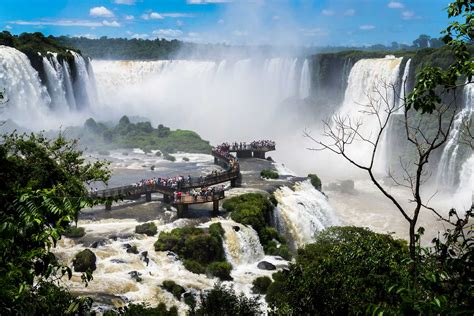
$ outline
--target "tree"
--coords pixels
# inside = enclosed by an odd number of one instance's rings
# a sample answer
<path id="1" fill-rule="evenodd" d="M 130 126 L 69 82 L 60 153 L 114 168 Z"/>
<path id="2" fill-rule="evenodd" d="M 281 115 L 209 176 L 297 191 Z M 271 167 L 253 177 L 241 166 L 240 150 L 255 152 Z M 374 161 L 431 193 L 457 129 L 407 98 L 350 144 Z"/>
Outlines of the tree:
<path id="1" fill-rule="evenodd" d="M 419 73 L 413 91 L 401 100 L 401 106 L 397 107 L 396 96 L 396 87 L 380 82 L 378 86 L 373 88 L 378 97 L 370 99 L 363 114 L 378 122 L 378 129 L 373 137 L 363 133 L 361 121 L 338 115 L 329 120 L 324 122 L 326 141 L 318 140 L 306 133 L 306 135 L 320 146 L 314 150 L 328 150 L 339 155 L 356 167 L 367 172 L 371 180 L 383 195 L 389 199 L 409 224 L 409 248 L 412 259 L 416 258 L 416 246 L 417 222 L 421 209 L 429 209 L 442 220 L 446 220 L 435 210 L 428 205 L 429 199 L 424 198 L 421 193 L 421 188 L 429 176 L 426 169 L 428 162 L 435 151 L 443 146 L 448 138 L 458 106 L 457 99 L 457 89 L 467 84 L 473 84 L 472 79 L 474 72 L 474 61 L 466 46 L 466 42 L 474 37 L 473 15 L 474 3 L 457 0 L 449 5 L 447 15 L 451 18 L 455 18 L 464 13 L 465 23 L 453 22 L 444 32 L 443 40 L 451 49 L 455 57 L 455 61 L 445 69 L 427 66 Z M 402 123 L 404 127 L 406 140 L 415 153 L 415 159 L 401 161 L 402 175 L 396 175 L 390 172 L 393 181 L 398 185 L 408 188 L 412 195 L 413 208 L 409 209 L 403 206 L 399 200 L 392 195 L 375 173 L 374 166 L 384 131 L 393 115 L 400 110 L 404 113 Z M 366 144 L 370 149 L 370 159 L 364 162 L 356 161 L 347 149 L 353 144 Z M 426 125 L 430 125 L 433 130 L 427 131 Z M 389 100 L 391 90 L 395 97 Z M 425 39 L 426 35 L 419 38 Z"/>
<path id="2" fill-rule="evenodd" d="M 45 309 L 47 305 L 40 305 L 42 295 L 49 293 L 53 296 L 55 292 L 44 291 L 44 287 L 54 289 L 58 288 L 52 282 L 66 274 L 70 277 L 72 273 L 70 268 L 59 263 L 51 251 L 67 227 L 76 220 L 80 210 L 86 206 L 94 205 L 94 201 L 87 197 L 87 190 L 84 184 L 93 181 L 107 181 L 110 173 L 106 168 L 106 162 L 86 162 L 81 152 L 76 150 L 77 141 L 68 141 L 61 135 L 52 141 L 40 134 L 22 135 L 4 135 L 0 147 L 0 176 L 2 180 L 0 184 L 0 251 L 2 255 L 0 259 L 0 314 L 50 314 Z M 71 309 L 68 313 L 75 313 L 81 305 L 78 301 L 71 300 Z M 90 279 L 91 275 L 85 274 L 84 280 Z"/>
<path id="3" fill-rule="evenodd" d="M 317 234 L 314 242 L 298 250 L 295 263 L 291 264 L 287 274 L 274 277 L 275 282 L 270 285 L 267 296 L 267 303 L 279 314 L 304 315 L 336 315 L 363 314 L 369 305 L 384 303 L 393 304 L 394 295 L 388 292 L 388 286 L 393 282 L 400 283 L 403 275 L 402 266 L 402 261 L 409 257 L 405 241 L 397 240 L 388 235 L 375 233 L 361 227 L 330 227 Z"/>
<path id="4" fill-rule="evenodd" d="M 419 36 L 418 39 L 414 40 L 413 42 L 413 46 L 419 48 L 425 48 L 429 47 L 429 45 L 431 37 L 425 34 L 423 34 Z"/>

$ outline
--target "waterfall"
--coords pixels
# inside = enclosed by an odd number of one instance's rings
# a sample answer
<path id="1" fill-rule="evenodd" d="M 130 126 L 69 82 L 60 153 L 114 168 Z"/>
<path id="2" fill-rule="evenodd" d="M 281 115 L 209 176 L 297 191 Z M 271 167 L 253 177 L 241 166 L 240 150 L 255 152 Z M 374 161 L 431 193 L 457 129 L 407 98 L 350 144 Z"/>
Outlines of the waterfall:
<path id="1" fill-rule="evenodd" d="M 76 108 L 76 102 L 74 96 L 74 92 L 72 82 L 72 74 L 69 65 L 66 61 L 63 61 L 62 64 L 63 76 L 64 80 L 64 84 L 66 92 L 67 101 L 69 105 L 70 109 L 75 110 Z"/>
<path id="2" fill-rule="evenodd" d="M 278 231 L 287 238 L 292 248 L 295 249 L 313 241 L 315 233 L 320 231 L 327 227 L 339 224 L 334 212 L 327 199 L 324 195 L 313 187 L 309 180 L 295 184 L 294 191 L 288 187 L 284 186 L 275 191 L 274 195 L 278 202 L 275 212 L 275 225 Z"/>
<path id="3" fill-rule="evenodd" d="M 90 78 L 89 73 L 89 68 L 84 59 L 78 52 L 70 51 L 74 57 L 76 70 L 77 74 L 73 84 L 75 93 L 76 105 L 78 109 L 86 108 L 95 102 L 94 97 L 94 92 L 93 83 Z"/>
<path id="4" fill-rule="evenodd" d="M 66 100 L 66 94 L 64 85 L 63 80 L 63 73 L 62 69 L 55 68 L 61 65 L 57 61 L 56 56 L 53 55 L 49 58 L 43 56 L 43 65 L 45 73 L 47 80 L 47 86 L 51 100 L 51 105 L 52 109 L 57 110 L 64 110 L 68 108 L 68 104 Z"/>
<path id="5" fill-rule="evenodd" d="M 306 98 L 310 95 L 311 83 L 311 79 L 308 59 L 305 59 L 304 63 L 303 64 L 301 73 L 300 84 L 299 95 L 301 99 L 305 99 Z"/>
<path id="6" fill-rule="evenodd" d="M 13 48 L 0 45 L 0 89 L 4 90 L 6 99 L 8 99 L 5 112 L 1 114 L 5 117 L 21 118 L 25 118 L 27 122 L 30 119 L 39 119 L 34 115 L 47 111 L 49 105 L 51 100 L 46 87 L 42 86 L 41 81 L 37 72 L 32 66 L 27 56 L 21 52 Z"/>
<path id="7" fill-rule="evenodd" d="M 395 97 L 390 86 L 398 86 L 400 65 L 402 58 L 396 58 L 392 56 L 387 56 L 386 58 L 370 59 L 362 59 L 355 63 L 350 72 L 343 102 L 338 114 L 342 117 L 351 120 L 354 127 L 357 121 L 362 124 L 358 130 L 362 135 L 371 141 L 374 141 L 380 128 L 379 122 L 375 116 L 364 113 L 369 109 L 365 107 L 371 103 L 376 106 L 380 106 L 379 114 L 382 121 L 387 118 L 384 110 L 387 106 L 384 102 L 381 96 L 382 94 L 390 103 L 388 106 L 392 107 Z M 364 165 L 370 164 L 370 155 L 373 147 L 356 136 L 352 148 L 348 149 L 349 153 L 357 163 Z M 376 157 L 376 169 L 381 172 L 386 172 L 385 162 L 382 156 L 386 155 L 386 142 L 379 143 L 378 153 L 382 153 Z"/>
<path id="8" fill-rule="evenodd" d="M 226 254 L 227 260 L 235 267 L 239 265 L 255 263 L 265 256 L 263 248 L 260 243 L 259 238 L 255 230 L 252 228 L 230 220 L 221 220 L 220 222 L 225 232 L 224 241 L 224 247 Z"/>
<path id="9" fill-rule="evenodd" d="M 474 109 L 474 83 L 468 83 L 464 88 L 464 105 L 460 112 L 456 114 L 449 134 L 447 143 L 444 147 L 438 167 L 437 172 L 436 181 L 439 188 L 450 188 L 454 190 L 458 181 L 459 169 L 459 151 L 463 145 L 459 142 L 462 132 L 463 123 L 472 117 Z"/>
<path id="10" fill-rule="evenodd" d="M 407 59 L 409 60 L 406 62 L 400 86 L 399 94 L 399 98 L 397 102 L 397 106 L 398 110 L 397 110 L 396 114 L 404 114 L 404 104 L 406 85 L 407 83 L 410 70 L 411 59 Z"/>

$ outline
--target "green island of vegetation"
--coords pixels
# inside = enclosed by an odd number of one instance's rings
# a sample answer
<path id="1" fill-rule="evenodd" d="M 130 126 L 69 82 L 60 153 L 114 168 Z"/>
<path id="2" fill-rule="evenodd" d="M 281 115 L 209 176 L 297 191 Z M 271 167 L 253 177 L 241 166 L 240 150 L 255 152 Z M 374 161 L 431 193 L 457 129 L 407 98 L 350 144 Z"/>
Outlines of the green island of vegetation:
<path id="1" fill-rule="evenodd" d="M 155 129 L 149 121 L 143 122 L 132 123 L 127 116 L 123 116 L 115 126 L 106 125 L 91 118 L 87 119 L 83 127 L 77 127 L 67 128 L 68 137 L 80 138 L 82 144 L 91 150 L 98 149 L 105 154 L 109 149 L 130 148 L 139 148 L 146 152 L 157 150 L 161 152 L 156 156 L 163 156 L 163 158 L 174 162 L 176 158 L 169 153 L 183 152 L 192 153 L 201 153 L 210 154 L 211 148 L 209 142 L 202 139 L 197 133 L 187 130 L 170 130 L 170 128 L 160 124 Z"/>

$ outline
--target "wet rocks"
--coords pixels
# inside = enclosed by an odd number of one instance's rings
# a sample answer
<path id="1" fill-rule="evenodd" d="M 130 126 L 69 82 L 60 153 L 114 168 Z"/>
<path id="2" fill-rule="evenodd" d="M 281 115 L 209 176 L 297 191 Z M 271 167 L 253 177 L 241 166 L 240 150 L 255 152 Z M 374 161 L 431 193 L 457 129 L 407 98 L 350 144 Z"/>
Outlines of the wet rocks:
<path id="1" fill-rule="evenodd" d="M 157 231 L 157 228 L 155 224 L 156 223 L 150 222 L 136 226 L 135 229 L 135 233 L 140 234 L 145 234 L 148 236 L 152 236 L 156 235 Z"/>
<path id="2" fill-rule="evenodd" d="M 104 239 L 99 240 L 95 241 L 91 244 L 91 246 L 89 247 L 93 248 L 97 248 L 103 246 L 108 243 L 108 241 Z"/>
<path id="3" fill-rule="evenodd" d="M 73 263 L 74 271 L 79 272 L 94 271 L 96 268 L 96 256 L 90 249 L 86 249 L 76 254 L 75 258 L 73 259 Z"/>
<path id="4" fill-rule="evenodd" d="M 232 229 L 233 227 L 234 231 L 239 232 L 240 231 L 240 227 L 238 226 L 233 226 Z"/>
<path id="5" fill-rule="evenodd" d="M 128 253 L 138 254 L 139 252 L 137 248 L 137 246 L 133 245 L 135 246 L 131 246 L 125 251 Z"/>
<path id="6" fill-rule="evenodd" d="M 130 271 L 128 274 L 130 275 L 131 279 L 135 280 L 137 282 L 141 282 L 142 280 L 141 276 L 142 274 L 137 271 Z"/>
<path id="7" fill-rule="evenodd" d="M 276 270 L 276 266 L 269 262 L 265 261 L 262 261 L 258 263 L 257 267 L 262 270 Z"/>

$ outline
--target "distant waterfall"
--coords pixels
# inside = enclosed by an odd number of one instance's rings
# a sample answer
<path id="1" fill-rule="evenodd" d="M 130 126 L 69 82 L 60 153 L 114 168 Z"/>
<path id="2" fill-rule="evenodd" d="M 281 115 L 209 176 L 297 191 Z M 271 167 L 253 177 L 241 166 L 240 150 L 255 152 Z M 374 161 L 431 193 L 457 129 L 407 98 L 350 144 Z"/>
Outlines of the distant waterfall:
<path id="1" fill-rule="evenodd" d="M 339 223 L 332 208 L 329 204 L 327 199 L 322 193 L 315 189 L 309 181 L 306 181 L 295 184 L 294 191 L 287 187 L 282 187 L 273 193 L 278 202 L 277 208 L 275 210 L 275 225 L 280 233 L 287 237 L 287 240 L 291 242 L 291 247 L 295 249 L 313 241 L 316 233 L 330 226 L 338 225 Z"/>
<path id="2" fill-rule="evenodd" d="M 302 68 L 300 82 L 299 95 L 301 99 L 305 99 L 306 98 L 310 95 L 311 83 L 311 79 L 309 65 L 308 59 L 305 59 Z"/>
<path id="3" fill-rule="evenodd" d="M 402 114 L 404 113 L 404 109 L 403 105 L 405 97 L 406 90 L 406 86 L 408 81 L 408 77 L 410 72 L 410 69 L 411 59 L 407 59 L 409 60 L 406 62 L 402 78 L 400 85 L 399 95 L 398 102 L 397 106 L 398 108 L 397 114 Z"/>
<path id="4" fill-rule="evenodd" d="M 459 143 L 462 131 L 463 122 L 473 117 L 474 107 L 474 83 L 470 83 L 464 87 L 464 106 L 460 112 L 455 116 L 448 139 L 443 151 L 438 167 L 436 180 L 439 187 L 450 188 L 454 189 L 458 181 L 459 169 L 459 151 L 463 145 Z"/>
<path id="5" fill-rule="evenodd" d="M 368 109 L 366 106 L 370 103 L 380 106 L 381 110 L 379 112 L 383 121 L 386 117 L 384 110 L 387 106 L 380 95 L 386 96 L 390 106 L 394 106 L 395 98 L 393 91 L 390 86 L 397 86 L 399 79 L 399 72 L 402 59 L 391 56 L 385 58 L 371 59 L 362 59 L 355 63 L 350 72 L 343 102 L 338 114 L 343 117 L 351 120 L 354 125 L 357 122 L 362 122 L 358 132 L 373 142 L 380 128 L 377 118 L 373 115 L 369 115 L 365 113 Z M 357 163 L 367 165 L 369 162 L 370 154 L 372 147 L 358 139 L 356 139 L 349 150 Z M 378 151 L 379 155 L 376 159 L 376 169 L 384 173 L 386 169 L 384 159 L 380 159 L 386 154 L 385 146 L 387 142 L 382 142 L 379 146 Z M 389 85 L 385 90 L 385 85 Z"/>
<path id="6" fill-rule="evenodd" d="M 76 104 L 79 109 L 87 107 L 95 102 L 95 79 L 91 80 L 89 73 L 90 69 L 83 57 L 79 54 L 73 51 L 70 51 L 74 57 L 77 74 L 76 80 L 74 82 L 74 89 L 76 101 Z M 91 76 L 93 76 L 93 72 L 91 72 Z"/>

